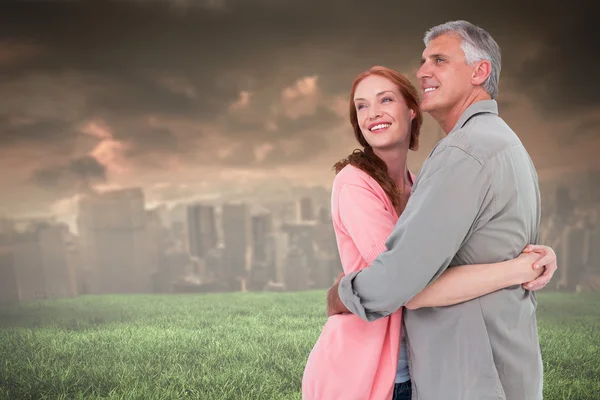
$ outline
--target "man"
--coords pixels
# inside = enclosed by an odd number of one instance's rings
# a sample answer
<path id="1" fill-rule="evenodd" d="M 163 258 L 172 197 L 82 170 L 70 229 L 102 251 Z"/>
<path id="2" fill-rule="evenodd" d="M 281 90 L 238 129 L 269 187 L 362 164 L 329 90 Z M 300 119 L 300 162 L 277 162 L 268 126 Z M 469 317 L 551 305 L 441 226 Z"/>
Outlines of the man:
<path id="1" fill-rule="evenodd" d="M 449 266 L 504 261 L 518 256 L 527 243 L 537 243 L 539 239 L 540 213 L 540 197 L 536 171 L 530 158 L 517 136 L 499 116 L 496 101 L 500 68 L 500 48 L 487 32 L 465 21 L 456 21 L 436 26 L 426 33 L 421 67 L 417 73 L 423 93 L 422 109 L 434 117 L 447 135 L 434 148 L 420 170 L 409 202 L 386 244 L 387 249 L 368 268 L 346 276 L 328 292 L 328 315 L 350 311 L 369 322 L 393 313 L 434 280 Z M 535 294 L 518 285 L 455 306 L 406 310 L 404 319 L 406 331 L 414 400 L 526 400 L 542 399 L 542 365 L 537 333 Z M 546 284 L 556 269 L 555 257 L 542 276 L 534 281 L 532 289 Z"/>

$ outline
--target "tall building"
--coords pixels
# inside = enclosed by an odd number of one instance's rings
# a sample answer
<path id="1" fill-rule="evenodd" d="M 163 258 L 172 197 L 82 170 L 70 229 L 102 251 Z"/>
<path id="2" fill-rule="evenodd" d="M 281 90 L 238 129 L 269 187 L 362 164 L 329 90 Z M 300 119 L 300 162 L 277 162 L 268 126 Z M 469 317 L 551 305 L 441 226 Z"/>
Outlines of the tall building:
<path id="1" fill-rule="evenodd" d="M 13 259 L 19 297 L 19 301 L 25 301 L 46 298 L 46 274 L 44 269 L 42 251 L 38 235 L 38 232 L 27 232 L 15 236 L 12 245 Z"/>
<path id="2" fill-rule="evenodd" d="M 13 251 L 12 242 L 13 233 L 12 224 L 8 219 L 0 218 L 0 305 L 13 303 L 18 301 L 18 293 Z"/>
<path id="3" fill-rule="evenodd" d="M 321 205 L 318 209 L 318 217 L 317 219 L 321 225 L 322 224 L 332 225 L 332 221 L 331 210 L 329 205 Z"/>
<path id="4" fill-rule="evenodd" d="M 214 206 L 201 204 L 195 204 L 187 206 L 187 220 L 188 246 L 190 254 L 201 259 L 205 259 L 209 251 L 217 246 L 218 240 L 216 219 Z"/>
<path id="5" fill-rule="evenodd" d="M 72 234 L 71 231 L 66 231 L 64 237 L 66 249 L 67 263 L 70 276 L 72 277 L 72 287 L 71 292 L 77 295 L 86 293 L 85 283 L 86 283 L 82 267 L 82 261 L 80 249 L 79 237 Z"/>
<path id="6" fill-rule="evenodd" d="M 299 291 L 308 290 L 309 286 L 309 274 L 306 255 L 302 249 L 294 245 L 292 245 L 289 250 L 285 259 L 284 276 L 284 283 L 287 291 Z"/>
<path id="7" fill-rule="evenodd" d="M 315 254 L 315 268 L 311 270 L 311 279 L 313 283 L 313 288 L 328 288 L 333 284 L 337 274 L 343 270 L 341 264 L 338 251 L 335 233 L 331 220 L 327 221 L 328 215 L 321 208 L 322 212 L 318 221 L 314 228 L 314 237 L 316 249 Z"/>
<path id="8" fill-rule="evenodd" d="M 56 298 L 76 296 L 76 277 L 74 271 L 74 267 L 71 263 L 65 238 L 68 229 L 66 226 L 57 225 L 44 228 L 38 232 L 37 243 L 40 247 L 40 253 L 45 279 L 45 293 L 47 298 Z"/>
<path id="9" fill-rule="evenodd" d="M 314 284 L 317 265 L 316 253 L 318 249 L 316 238 L 317 227 L 319 226 L 316 220 L 305 221 L 294 223 L 287 223 L 282 226 L 282 231 L 289 235 L 289 253 L 285 263 L 293 262 L 298 266 L 302 265 L 306 271 L 298 272 L 298 276 L 302 278 L 306 277 L 306 282 L 297 283 L 294 290 L 306 290 L 300 288 L 311 288 Z M 289 278 L 286 278 L 285 285 L 289 289 Z M 285 270 L 290 266 L 286 265 Z M 289 276 L 289 271 L 285 276 Z"/>
<path id="10" fill-rule="evenodd" d="M 269 279 L 274 282 L 284 282 L 284 272 L 286 259 L 289 249 L 289 234 L 279 230 L 268 236 L 268 251 L 273 262 L 273 267 L 274 271 L 269 274 Z"/>
<path id="11" fill-rule="evenodd" d="M 25 227 L 24 231 L 14 232 L 10 235 L 1 235 L 0 244 L 0 290 L 0 302 L 23 301 L 48 298 L 57 298 L 77 295 L 74 273 L 69 261 L 67 243 L 65 239 L 65 234 L 68 229 L 66 226 L 22 221 Z"/>
<path id="12" fill-rule="evenodd" d="M 8 242 L 8 240 L 0 237 L 0 305 L 11 304 L 19 301 L 18 283 L 15 268 L 13 247 Z"/>
<path id="13" fill-rule="evenodd" d="M 269 262 L 269 255 L 267 251 L 267 238 L 273 231 L 272 215 L 269 213 L 263 213 L 252 216 L 252 230 L 253 252 L 253 260 L 261 262 Z"/>
<path id="14" fill-rule="evenodd" d="M 8 218 L 4 218 L 0 217 L 0 235 L 11 235 L 14 229 L 14 222 Z"/>
<path id="15" fill-rule="evenodd" d="M 81 199 L 78 222 L 81 241 L 82 258 L 89 277 L 88 285 L 90 293 L 128 293 L 151 292 L 153 287 L 152 278 L 159 268 L 155 253 L 148 251 L 152 245 L 148 231 L 144 195 L 141 188 L 129 188 L 102 193 L 94 193 Z"/>
<path id="16" fill-rule="evenodd" d="M 189 251 L 189 241 L 187 238 L 186 224 L 181 221 L 173 221 L 171 224 L 171 236 L 174 242 L 180 244 L 181 246 Z"/>
<path id="17" fill-rule="evenodd" d="M 322 251 L 318 251 L 315 255 L 315 267 L 312 272 L 311 277 L 311 289 L 326 289 L 335 283 L 335 279 L 338 273 L 343 271 L 336 256 L 330 253 Z"/>
<path id="18" fill-rule="evenodd" d="M 244 203 L 225 203 L 222 208 L 222 223 L 224 248 L 222 264 L 222 276 L 229 284 L 232 290 L 245 290 L 245 285 L 251 269 L 252 253 L 252 232 L 250 211 L 248 205 Z"/>
<path id="19" fill-rule="evenodd" d="M 298 201 L 300 221 L 311 221 L 316 220 L 314 203 L 311 197 L 304 196 Z"/>
<path id="20" fill-rule="evenodd" d="M 298 222 L 300 219 L 300 209 L 298 201 L 272 201 L 264 203 L 264 207 L 272 213 L 273 217 L 273 224 L 276 230 L 282 223 L 293 222 Z"/>
<path id="21" fill-rule="evenodd" d="M 253 257 L 251 269 L 250 289 L 258 290 L 262 290 L 269 281 L 275 281 L 276 276 L 274 260 L 269 248 L 270 244 L 269 237 L 273 232 L 273 221 L 271 213 L 264 212 L 252 216 L 252 255 Z"/>
<path id="22" fill-rule="evenodd" d="M 146 233 L 148 242 L 147 249 L 147 254 L 148 258 L 156 261 L 156 269 L 152 275 L 152 292 L 163 292 L 165 286 L 163 281 L 164 277 L 163 268 L 165 265 L 165 256 L 169 243 L 169 237 L 164 220 L 160 214 L 160 208 L 156 208 L 151 210 L 146 210 Z"/>
<path id="23" fill-rule="evenodd" d="M 590 286 L 595 287 L 594 291 L 600 291 L 600 199 L 597 199 L 592 207 L 592 222 L 590 227 L 589 254 L 589 271 L 588 280 L 594 283 Z"/>

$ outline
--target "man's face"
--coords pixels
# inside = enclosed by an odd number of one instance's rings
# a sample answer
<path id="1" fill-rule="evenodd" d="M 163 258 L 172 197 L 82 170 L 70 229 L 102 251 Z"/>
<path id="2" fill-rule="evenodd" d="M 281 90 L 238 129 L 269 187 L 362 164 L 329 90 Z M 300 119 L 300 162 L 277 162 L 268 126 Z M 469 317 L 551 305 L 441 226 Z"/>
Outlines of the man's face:
<path id="1" fill-rule="evenodd" d="M 466 101 L 474 87 L 471 82 L 475 66 L 468 66 L 465 61 L 465 55 L 460 45 L 460 38 L 453 34 L 444 34 L 429 42 L 422 54 L 422 65 L 417 73 L 422 93 L 421 109 L 425 112 L 443 114 Z"/>

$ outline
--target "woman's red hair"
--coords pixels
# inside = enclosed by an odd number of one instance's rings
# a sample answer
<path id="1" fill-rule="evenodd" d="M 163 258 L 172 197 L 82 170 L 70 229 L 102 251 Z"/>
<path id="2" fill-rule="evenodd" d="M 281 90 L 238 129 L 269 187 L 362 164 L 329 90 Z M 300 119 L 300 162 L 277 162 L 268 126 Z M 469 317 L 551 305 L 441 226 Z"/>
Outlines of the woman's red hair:
<path id="1" fill-rule="evenodd" d="M 358 121 L 357 112 L 354 101 L 355 92 L 359 83 L 366 78 L 373 75 L 379 76 L 387 79 L 395 85 L 404 99 L 408 107 L 414 111 L 415 115 L 412 121 L 411 126 L 409 150 L 418 150 L 420 130 L 423 120 L 423 116 L 419 106 L 419 99 L 417 90 L 411 82 L 403 75 L 391 69 L 380 66 L 375 66 L 370 69 L 359 74 L 355 79 L 351 88 L 349 109 L 350 121 L 354 131 L 355 138 L 364 150 L 357 149 L 347 157 L 334 165 L 334 169 L 338 174 L 348 163 L 364 171 L 377 181 L 389 197 L 399 214 L 403 211 L 402 191 L 388 174 L 386 165 L 374 152 L 362 134 Z"/>

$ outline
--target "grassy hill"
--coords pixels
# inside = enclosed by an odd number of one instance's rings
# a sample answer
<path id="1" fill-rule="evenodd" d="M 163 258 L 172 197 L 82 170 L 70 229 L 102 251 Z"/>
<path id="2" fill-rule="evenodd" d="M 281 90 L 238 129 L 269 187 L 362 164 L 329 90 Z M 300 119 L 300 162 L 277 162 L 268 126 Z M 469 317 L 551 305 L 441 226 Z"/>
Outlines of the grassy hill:
<path id="1" fill-rule="evenodd" d="M 0 308 L 0 399 L 59 399 L 74 398 L 97 399 L 167 399 L 196 398 L 213 400 L 228 399 L 301 399 L 300 387 L 305 361 L 325 322 L 324 291 L 292 293 L 241 293 L 190 295 L 131 295 L 85 296 L 77 298 L 35 302 Z M 600 398 L 600 295 L 576 295 L 540 292 L 538 299 L 538 319 L 545 370 L 544 400 L 565 399 L 591 400 Z"/>

